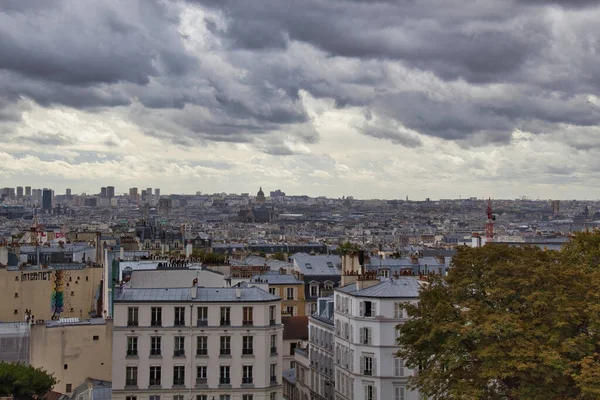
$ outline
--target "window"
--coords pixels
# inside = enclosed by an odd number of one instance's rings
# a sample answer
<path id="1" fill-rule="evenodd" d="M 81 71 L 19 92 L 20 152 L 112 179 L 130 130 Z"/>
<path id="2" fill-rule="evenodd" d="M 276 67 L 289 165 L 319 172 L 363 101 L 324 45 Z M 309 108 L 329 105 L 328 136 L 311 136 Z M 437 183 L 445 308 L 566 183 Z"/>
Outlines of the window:
<path id="1" fill-rule="evenodd" d="M 202 394 L 204 395 L 196 395 L 196 400 L 208 400 L 208 395 Z"/>
<path id="2" fill-rule="evenodd" d="M 152 307 L 151 310 L 151 326 L 162 326 L 162 308 L 160 307 Z"/>
<path id="3" fill-rule="evenodd" d="M 183 400 L 185 399 L 184 395 L 174 395 L 173 398 L 173 400 Z"/>
<path id="4" fill-rule="evenodd" d="M 150 369 L 149 382 L 149 386 L 161 386 L 161 366 L 151 366 Z"/>
<path id="5" fill-rule="evenodd" d="M 297 343 L 290 343 L 290 356 L 294 356 L 296 347 L 297 347 Z"/>
<path id="6" fill-rule="evenodd" d="M 231 395 L 227 394 L 223 394 L 219 396 L 219 400 L 231 400 Z"/>
<path id="7" fill-rule="evenodd" d="M 138 308 L 136 307 L 128 307 L 128 315 L 127 326 L 138 326 L 139 323 L 138 318 Z"/>
<path id="8" fill-rule="evenodd" d="M 18 292 L 17 294 L 16 292 L 14 295 L 15 298 L 18 298 L 19 296 Z"/>
<path id="9" fill-rule="evenodd" d="M 253 395 L 251 394 L 246 394 L 242 395 L 242 400 L 253 400 Z"/>
<path id="10" fill-rule="evenodd" d="M 406 400 L 405 393 L 405 388 L 403 387 L 394 387 L 394 400 Z"/>
<path id="11" fill-rule="evenodd" d="M 196 385 L 206 385 L 207 383 L 207 366 L 197 366 Z"/>
<path id="12" fill-rule="evenodd" d="M 137 400 L 137 396 L 126 396 L 126 400 Z"/>
<path id="13" fill-rule="evenodd" d="M 277 288 L 273 287 L 274 288 L 269 288 L 269 293 L 273 295 L 277 295 L 276 292 Z"/>
<path id="14" fill-rule="evenodd" d="M 383 270 L 381 270 L 381 276 L 383 276 L 385 278 L 389 278 L 389 270 L 385 269 Z"/>
<path id="15" fill-rule="evenodd" d="M 200 356 L 204 356 L 208 354 L 207 337 L 208 336 L 198 336 L 197 339 L 197 348 L 196 355 Z"/>
<path id="16" fill-rule="evenodd" d="M 370 301 L 365 301 L 361 303 L 362 305 L 362 311 L 361 316 L 370 317 L 374 317 L 375 315 L 375 303 Z"/>
<path id="17" fill-rule="evenodd" d="M 295 300 L 295 288 L 291 287 L 293 288 L 287 288 L 286 291 L 287 297 L 286 295 L 287 300 Z"/>
<path id="18" fill-rule="evenodd" d="M 185 366 L 174 366 L 173 373 L 173 386 L 183 386 L 185 383 Z"/>
<path id="19" fill-rule="evenodd" d="M 199 327 L 204 326 L 208 326 L 208 307 L 198 307 L 197 310 L 197 326 Z"/>
<path id="20" fill-rule="evenodd" d="M 72 391 L 72 384 L 68 383 L 70 384 L 66 384 L 66 392 L 69 393 Z"/>
<path id="21" fill-rule="evenodd" d="M 270 325 L 275 325 L 276 323 L 276 317 L 275 319 L 276 311 L 276 305 L 275 307 L 274 305 L 269 307 L 269 321 Z"/>
<path id="22" fill-rule="evenodd" d="M 271 393 L 270 396 L 270 400 L 277 400 L 276 397 L 276 393 Z"/>
<path id="23" fill-rule="evenodd" d="M 126 355 L 129 356 L 137 356 L 138 354 L 138 349 L 137 342 L 138 344 L 138 339 L 139 338 L 131 336 L 127 337 L 127 351 Z"/>
<path id="24" fill-rule="evenodd" d="M 185 356 L 185 337 L 183 336 L 175 336 L 174 357 L 180 357 Z"/>
<path id="25" fill-rule="evenodd" d="M 370 356 L 361 356 L 361 374 L 370 376 L 373 375 L 374 369 L 374 361 L 372 357 Z"/>
<path id="26" fill-rule="evenodd" d="M 219 384 L 222 385 L 229 385 L 230 383 L 230 366 L 220 366 L 220 377 Z"/>
<path id="27" fill-rule="evenodd" d="M 151 337 L 151 346 L 150 355 L 153 356 L 160 356 L 161 354 L 161 346 L 162 338 L 159 336 L 155 336 Z"/>
<path id="28" fill-rule="evenodd" d="M 277 352 L 277 335 L 271 335 L 270 340 L 270 346 L 271 354 L 276 354 Z"/>
<path id="29" fill-rule="evenodd" d="M 68 364 L 64 364 L 63 369 L 66 370 L 68 369 Z"/>
<path id="30" fill-rule="evenodd" d="M 317 304 L 315 303 L 311 303 L 310 306 L 310 313 L 313 314 L 317 312 Z"/>
<path id="31" fill-rule="evenodd" d="M 376 398 L 376 387 L 372 385 L 364 385 L 364 400 L 375 400 Z"/>
<path id="32" fill-rule="evenodd" d="M 150 395 L 149 398 L 149 400 L 160 400 L 161 396 L 159 395 Z"/>
<path id="33" fill-rule="evenodd" d="M 245 355 L 252 355 L 253 353 L 253 337 L 251 336 L 243 336 L 243 349 L 242 354 Z"/>
<path id="34" fill-rule="evenodd" d="M 246 326 L 252 326 L 253 324 L 253 307 L 243 307 L 243 325 Z"/>
<path id="35" fill-rule="evenodd" d="M 371 328 L 364 327 L 360 327 L 360 344 L 372 345 L 372 337 Z"/>
<path id="36" fill-rule="evenodd" d="M 184 326 L 185 324 L 185 307 L 175 307 L 174 327 L 175 326 Z"/>
<path id="37" fill-rule="evenodd" d="M 220 339 L 220 355 L 231 355 L 231 337 L 227 336 L 221 336 Z"/>
<path id="38" fill-rule="evenodd" d="M 94 335 L 93 338 L 94 341 L 98 341 L 99 340 L 99 336 L 98 335 Z"/>
<path id="39" fill-rule="evenodd" d="M 133 366 L 129 366 L 127 367 L 126 368 L 126 381 L 125 386 L 137 386 L 137 376 L 138 374 L 137 367 Z"/>
<path id="40" fill-rule="evenodd" d="M 394 376 L 399 377 L 403 377 L 405 373 L 404 368 L 404 360 L 403 360 L 399 358 L 395 358 L 394 361 Z"/>
<path id="41" fill-rule="evenodd" d="M 244 365 L 243 368 L 242 384 L 252 384 L 253 382 L 253 367 L 250 365 Z"/>
<path id="42" fill-rule="evenodd" d="M 273 383 L 277 383 L 277 364 L 275 363 L 270 365 L 270 382 Z"/>
<path id="43" fill-rule="evenodd" d="M 230 308 L 228 307 L 221 307 L 220 312 L 220 325 L 223 326 L 229 326 L 231 325 L 230 320 Z"/>
<path id="44" fill-rule="evenodd" d="M 295 315 L 294 314 L 294 307 L 292 306 L 287 306 L 286 309 L 285 313 L 291 316 Z"/>
<path id="45" fill-rule="evenodd" d="M 313 297 L 317 297 L 318 295 L 318 285 L 314 284 L 310 286 L 310 296 Z"/>

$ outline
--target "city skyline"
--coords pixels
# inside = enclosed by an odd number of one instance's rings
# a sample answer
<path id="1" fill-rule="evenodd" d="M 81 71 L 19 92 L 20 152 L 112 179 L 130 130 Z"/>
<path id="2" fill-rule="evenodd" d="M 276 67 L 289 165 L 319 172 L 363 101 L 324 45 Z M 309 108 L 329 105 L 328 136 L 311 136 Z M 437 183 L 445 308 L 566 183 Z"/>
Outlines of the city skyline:
<path id="1" fill-rule="evenodd" d="M 52 187 L 59 194 L 69 187 L 76 193 L 95 191 L 102 186 L 114 185 L 120 194 L 135 186 L 160 187 L 164 193 L 255 192 L 259 186 L 314 196 L 396 199 L 451 198 L 466 197 L 572 199 L 600 199 L 600 165 L 595 154 L 600 145 L 600 108 L 594 22 L 600 14 L 600 7 L 593 1 L 478 1 L 466 9 L 461 1 L 423 0 L 404 2 L 329 1 L 311 0 L 300 8 L 273 0 L 243 2 L 192 0 L 179 2 L 135 1 L 126 3 L 65 0 L 50 3 L 39 0 L 7 1 L 0 10 L 0 51 L 7 56 L 0 59 L 0 186 Z"/>

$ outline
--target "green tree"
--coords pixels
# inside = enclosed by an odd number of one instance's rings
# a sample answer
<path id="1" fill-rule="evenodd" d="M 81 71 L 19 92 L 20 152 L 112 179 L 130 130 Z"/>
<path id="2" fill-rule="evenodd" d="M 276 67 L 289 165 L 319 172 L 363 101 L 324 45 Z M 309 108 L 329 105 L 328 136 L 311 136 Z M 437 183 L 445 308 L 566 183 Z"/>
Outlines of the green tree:
<path id="1" fill-rule="evenodd" d="M 276 252 L 270 257 L 273 259 L 280 261 L 287 261 L 286 255 L 284 253 L 280 252 Z"/>
<path id="2" fill-rule="evenodd" d="M 340 244 L 336 250 L 336 254 L 341 255 L 342 255 L 354 252 L 360 250 L 360 247 L 356 244 L 350 243 L 352 242 L 347 241 L 347 242 Z"/>
<path id="3" fill-rule="evenodd" d="M 422 289 L 418 306 L 406 305 L 410 319 L 400 327 L 398 356 L 404 359 L 408 367 L 420 370 L 411 380 L 411 386 L 417 388 L 430 399 L 587 399 L 598 399 L 600 394 L 600 348 L 599 344 L 600 286 L 598 271 L 587 268 L 580 261 L 594 258 L 574 250 L 569 263 L 568 252 L 545 251 L 532 247 L 513 248 L 496 244 L 474 249 L 461 247 L 453 258 L 453 267 L 446 278 L 435 277 Z M 589 251 L 600 252 L 598 245 Z M 578 249 L 577 237 L 573 246 Z"/>
<path id="4" fill-rule="evenodd" d="M 50 375 L 44 370 L 23 364 L 0 362 L 0 396 L 12 396 L 16 400 L 26 400 L 35 399 L 39 396 L 43 396 L 49 392 L 57 382 L 53 375 Z"/>

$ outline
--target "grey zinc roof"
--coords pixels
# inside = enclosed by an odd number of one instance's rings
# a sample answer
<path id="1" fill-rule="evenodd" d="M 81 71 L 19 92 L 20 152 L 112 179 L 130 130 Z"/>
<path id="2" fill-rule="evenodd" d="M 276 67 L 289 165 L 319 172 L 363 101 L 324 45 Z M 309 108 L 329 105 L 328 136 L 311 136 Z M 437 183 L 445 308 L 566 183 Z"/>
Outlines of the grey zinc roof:
<path id="1" fill-rule="evenodd" d="M 384 298 L 418 298 L 421 285 L 416 278 L 408 277 L 399 277 L 399 278 L 387 280 L 361 290 L 356 290 L 356 285 L 355 283 L 336 289 L 336 290 L 359 297 Z"/>
<path id="2" fill-rule="evenodd" d="M 310 255 L 306 253 L 297 253 L 291 256 L 294 261 L 294 265 L 300 272 L 306 276 L 323 275 L 341 275 L 341 257 L 337 255 Z"/>
<path id="3" fill-rule="evenodd" d="M 280 298 L 265 291 L 257 287 L 206 288 L 198 287 L 196 297 L 192 298 L 190 287 L 186 288 L 127 288 L 115 294 L 115 302 L 258 302 L 279 301 Z M 236 298 L 236 289 L 240 290 L 241 298 Z"/>
<path id="4" fill-rule="evenodd" d="M 304 283 L 292 275 L 282 274 L 262 274 L 260 275 L 256 275 L 251 278 L 255 282 L 259 282 L 259 280 L 270 284 L 278 284 L 293 285 L 300 284 Z"/>
<path id="5" fill-rule="evenodd" d="M 295 376 L 295 369 L 293 368 L 291 369 L 283 370 L 282 373 L 283 379 L 287 380 L 290 384 L 294 385 L 296 381 Z"/>

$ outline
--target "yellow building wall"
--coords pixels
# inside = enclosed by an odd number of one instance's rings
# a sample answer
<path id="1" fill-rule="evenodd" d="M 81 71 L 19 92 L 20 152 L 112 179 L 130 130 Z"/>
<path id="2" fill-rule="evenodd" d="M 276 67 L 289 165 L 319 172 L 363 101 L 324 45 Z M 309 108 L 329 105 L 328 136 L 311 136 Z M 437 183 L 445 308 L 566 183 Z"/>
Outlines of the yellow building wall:
<path id="1" fill-rule="evenodd" d="M 287 307 L 296 307 L 297 312 L 296 316 L 306 316 L 305 297 L 304 288 L 303 284 L 291 285 L 276 285 L 270 284 L 268 288 L 276 288 L 275 295 L 279 296 L 282 300 L 282 304 L 281 308 L 283 314 Z M 287 288 L 295 288 L 296 300 L 287 300 Z"/>
<path id="2" fill-rule="evenodd" d="M 51 308 L 52 296 L 57 275 L 54 270 L 48 269 L 9 270 L 0 268 L 0 290 L 3 300 L 0 304 L 0 321 L 23 321 L 26 317 L 25 310 L 31 310 L 35 319 L 51 320 L 53 313 Z M 89 318 L 89 312 L 96 307 L 94 297 L 102 278 L 103 268 L 84 268 L 76 270 L 62 270 L 62 288 L 64 295 L 64 311 L 60 314 L 61 318 L 73 317 L 82 318 Z"/>
<path id="3" fill-rule="evenodd" d="M 88 377 L 101 380 L 112 381 L 112 319 L 103 324 L 83 324 L 65 325 L 49 327 L 45 324 L 35 324 L 31 326 L 30 364 L 35 367 L 44 369 L 49 373 L 53 373 L 58 382 L 53 389 L 59 392 L 69 394 Z"/>

